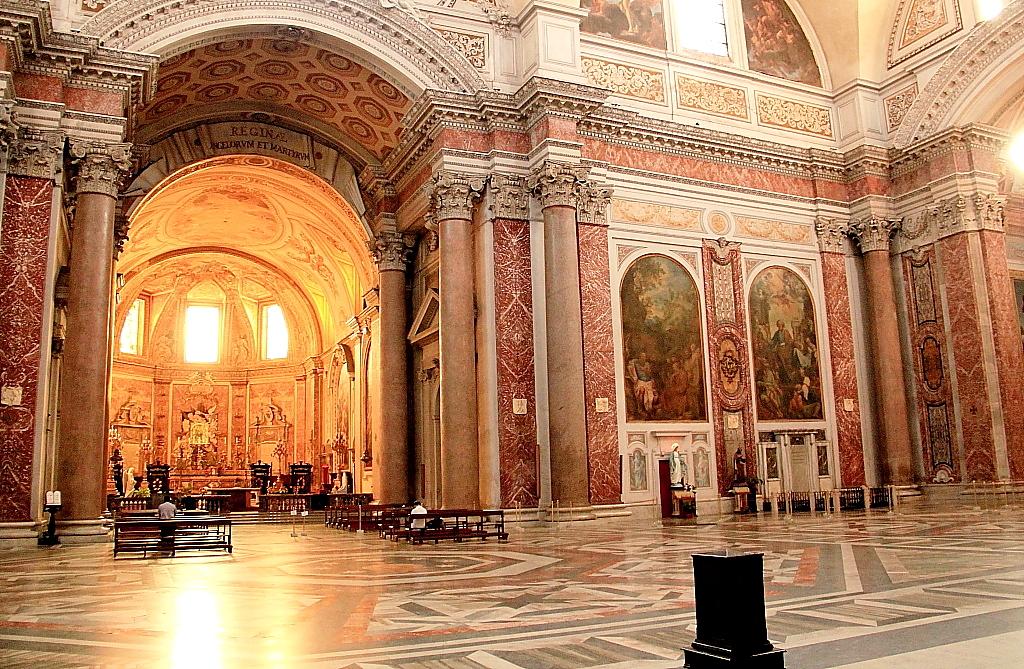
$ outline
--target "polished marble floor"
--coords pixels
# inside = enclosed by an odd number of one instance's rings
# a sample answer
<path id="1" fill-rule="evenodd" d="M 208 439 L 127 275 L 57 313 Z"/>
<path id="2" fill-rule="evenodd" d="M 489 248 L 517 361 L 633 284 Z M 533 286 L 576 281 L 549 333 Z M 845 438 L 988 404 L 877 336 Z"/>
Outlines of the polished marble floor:
<path id="1" fill-rule="evenodd" d="M 1024 508 L 995 506 L 952 513 L 905 505 L 900 512 L 731 519 L 715 524 L 668 526 L 644 522 L 513 529 L 510 542 L 409 546 L 307 524 L 294 533 L 289 525 L 235 527 L 235 554 L 112 559 L 110 545 L 0 550 L 0 667 L 271 668 L 436 669 L 681 668 L 682 648 L 694 638 L 694 611 L 690 553 L 722 549 L 763 552 L 770 638 L 786 651 L 790 669 L 996 668 L 1024 666 Z"/>

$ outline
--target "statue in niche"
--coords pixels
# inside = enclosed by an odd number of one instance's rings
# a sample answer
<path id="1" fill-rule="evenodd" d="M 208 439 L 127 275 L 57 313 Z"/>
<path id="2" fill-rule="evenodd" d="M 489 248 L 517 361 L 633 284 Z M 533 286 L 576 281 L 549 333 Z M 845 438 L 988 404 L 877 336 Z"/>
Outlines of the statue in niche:
<path id="1" fill-rule="evenodd" d="M 647 459 L 644 451 L 640 449 L 635 449 L 630 457 L 630 488 L 634 491 L 647 490 Z"/>
<path id="2" fill-rule="evenodd" d="M 678 443 L 673 443 L 673 447 L 669 457 L 670 485 L 673 487 L 681 487 L 686 485 L 688 476 L 687 466 L 684 456 L 680 451 L 680 447 Z"/>
<path id="3" fill-rule="evenodd" d="M 252 356 L 251 346 L 250 345 L 247 337 L 243 335 L 238 337 L 235 342 L 232 353 L 232 362 L 236 365 L 241 365 L 250 361 Z"/>

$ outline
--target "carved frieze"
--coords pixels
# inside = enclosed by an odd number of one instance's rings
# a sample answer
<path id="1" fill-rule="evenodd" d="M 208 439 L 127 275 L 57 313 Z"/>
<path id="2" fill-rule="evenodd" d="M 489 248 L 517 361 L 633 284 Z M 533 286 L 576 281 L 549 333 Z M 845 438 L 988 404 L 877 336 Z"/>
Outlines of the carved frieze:
<path id="1" fill-rule="evenodd" d="M 736 216 L 735 220 L 738 234 L 758 239 L 794 243 L 809 243 L 811 235 L 811 231 L 809 226 L 771 219 L 765 219 L 746 216 Z"/>
<path id="2" fill-rule="evenodd" d="M 470 175 L 443 170 L 434 174 L 433 191 L 431 196 L 432 214 L 433 218 L 437 223 L 449 219 L 458 219 L 467 220 L 471 219 L 474 202 L 481 196 L 484 186 L 484 177 Z"/>
<path id="3" fill-rule="evenodd" d="M 620 199 L 612 199 L 612 220 L 635 224 L 668 227 L 684 230 L 697 231 L 701 230 L 701 210 L 695 208 L 677 207 L 668 205 Z"/>
<path id="4" fill-rule="evenodd" d="M 489 187 L 491 194 L 490 210 L 492 218 L 499 218 L 517 220 L 525 220 L 529 218 L 529 206 L 530 194 L 526 186 L 526 181 L 523 177 L 503 174 L 492 174 L 489 181 Z"/>
<path id="5" fill-rule="evenodd" d="M 582 62 L 583 72 L 590 84 L 608 89 L 619 95 L 664 104 L 666 100 L 664 73 L 660 71 L 588 57 L 583 57 Z"/>
<path id="6" fill-rule="evenodd" d="M 864 219 L 851 221 L 849 228 L 850 235 L 857 243 L 863 253 L 875 251 L 889 251 L 891 238 L 901 229 L 903 218 L 870 217 Z"/>
<path id="7" fill-rule="evenodd" d="M 682 108 L 741 119 L 749 121 L 749 114 L 747 100 L 747 94 L 745 89 L 694 78 L 677 74 L 675 79 L 677 104 Z"/>
<path id="8" fill-rule="evenodd" d="M 606 211 L 613 192 L 611 188 L 589 184 L 580 184 L 578 190 L 577 219 L 578 223 L 607 224 Z"/>
<path id="9" fill-rule="evenodd" d="M 53 179 L 60 170 L 63 141 L 63 134 L 59 131 L 43 131 L 26 127 L 18 130 L 17 136 L 9 149 L 8 170 L 11 174 L 23 176 Z"/>
<path id="10" fill-rule="evenodd" d="M 899 91 L 883 100 L 886 117 L 887 127 L 890 132 L 896 130 L 911 107 L 918 94 L 917 84 L 915 83 L 910 86 Z"/>
<path id="11" fill-rule="evenodd" d="M 83 140 L 72 140 L 69 144 L 69 150 L 75 170 L 75 194 L 94 193 L 117 197 L 124 180 L 130 172 L 132 163 L 131 144 L 125 143 L 107 143 Z"/>
<path id="12" fill-rule="evenodd" d="M 828 108 L 818 106 L 768 95 L 756 94 L 757 120 L 760 125 L 771 126 L 815 135 L 828 138 L 834 138 L 831 120 L 831 114 Z"/>
<path id="13" fill-rule="evenodd" d="M 375 238 L 367 242 L 371 256 L 380 271 L 399 271 L 404 272 L 410 261 L 415 242 L 415 236 L 392 231 L 382 231 L 377 234 Z"/>
<path id="14" fill-rule="evenodd" d="M 825 253 L 844 253 L 846 248 L 845 243 L 849 233 L 849 222 L 830 218 L 818 217 L 815 222 L 815 228 L 820 252 Z"/>
<path id="15" fill-rule="evenodd" d="M 466 33 L 446 28 L 438 28 L 437 32 L 475 67 L 479 69 L 485 69 L 487 62 L 487 43 L 484 35 Z"/>

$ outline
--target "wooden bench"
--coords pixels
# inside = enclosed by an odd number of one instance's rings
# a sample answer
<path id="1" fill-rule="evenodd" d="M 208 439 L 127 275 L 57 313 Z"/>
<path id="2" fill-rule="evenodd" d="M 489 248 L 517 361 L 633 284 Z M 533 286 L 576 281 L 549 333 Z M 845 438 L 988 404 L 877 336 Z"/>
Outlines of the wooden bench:
<path id="1" fill-rule="evenodd" d="M 464 509 L 445 509 L 427 512 L 414 518 L 425 520 L 427 527 L 414 529 L 409 526 L 413 517 L 406 514 L 405 522 L 402 526 L 393 528 L 384 536 L 396 541 L 407 540 L 411 543 L 421 544 L 428 540 L 437 543 L 443 540 L 452 540 L 460 542 L 466 539 L 477 539 L 485 540 L 490 537 L 496 537 L 500 541 L 508 541 L 508 535 L 504 526 L 504 510 L 494 510 Z"/>
<path id="2" fill-rule="evenodd" d="M 119 553 L 140 552 L 146 557 L 149 552 L 160 553 L 169 553 L 173 557 L 177 551 L 208 550 L 225 550 L 232 553 L 231 532 L 231 522 L 228 518 L 205 516 L 179 516 L 172 519 L 163 520 L 156 518 L 118 518 L 114 524 L 114 539 L 113 554 L 115 559 Z"/>

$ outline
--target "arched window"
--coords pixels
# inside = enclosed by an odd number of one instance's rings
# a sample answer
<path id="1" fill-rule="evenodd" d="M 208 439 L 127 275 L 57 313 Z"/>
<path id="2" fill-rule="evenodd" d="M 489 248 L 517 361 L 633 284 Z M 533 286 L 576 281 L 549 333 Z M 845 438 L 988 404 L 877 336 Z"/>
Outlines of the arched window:
<path id="1" fill-rule="evenodd" d="M 289 334 L 283 311 L 279 304 L 272 304 L 263 306 L 262 313 L 262 331 L 263 359 L 274 360 L 287 358 L 289 345 Z"/>
<path id="2" fill-rule="evenodd" d="M 146 312 L 146 299 L 141 297 L 133 302 L 126 315 L 119 338 L 119 344 L 118 349 L 121 354 L 141 355 L 143 350 Z"/>
<path id="3" fill-rule="evenodd" d="M 185 320 L 185 346 L 184 359 L 186 363 L 215 363 L 219 361 L 219 355 L 221 332 L 221 307 L 213 305 L 190 304 L 186 307 Z"/>
<path id="4" fill-rule="evenodd" d="M 674 45 L 676 49 L 688 50 L 722 56 L 729 56 L 726 23 L 725 0 L 671 0 L 674 4 L 672 25 L 674 36 Z"/>

